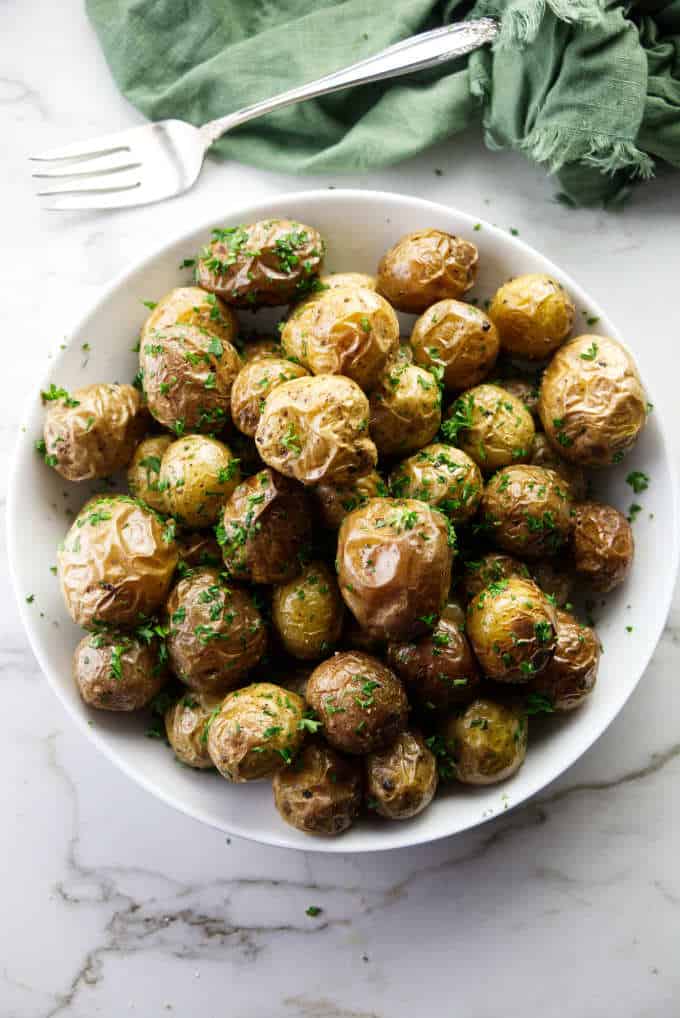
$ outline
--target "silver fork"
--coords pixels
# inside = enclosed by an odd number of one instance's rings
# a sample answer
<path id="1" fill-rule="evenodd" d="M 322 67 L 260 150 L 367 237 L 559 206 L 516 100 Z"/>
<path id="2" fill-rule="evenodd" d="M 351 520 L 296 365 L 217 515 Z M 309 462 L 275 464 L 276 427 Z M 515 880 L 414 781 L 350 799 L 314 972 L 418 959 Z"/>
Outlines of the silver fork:
<path id="1" fill-rule="evenodd" d="M 490 18 L 482 18 L 433 30 L 410 37 L 364 60 L 198 127 L 179 120 L 167 120 L 101 136 L 87 141 L 49 150 L 30 158 L 41 165 L 33 177 L 53 183 L 38 192 L 46 209 L 60 211 L 120 208 L 153 203 L 181 193 L 194 184 L 200 172 L 206 152 L 215 141 L 232 128 L 280 108 L 346 88 L 428 68 L 469 52 L 494 39 L 498 31 L 496 22 Z"/>

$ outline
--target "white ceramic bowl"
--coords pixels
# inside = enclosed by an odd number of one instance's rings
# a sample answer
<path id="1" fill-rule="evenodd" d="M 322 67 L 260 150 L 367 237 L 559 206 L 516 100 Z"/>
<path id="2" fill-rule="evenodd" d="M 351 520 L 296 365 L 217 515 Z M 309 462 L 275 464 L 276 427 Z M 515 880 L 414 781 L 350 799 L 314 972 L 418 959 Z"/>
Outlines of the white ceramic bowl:
<path id="1" fill-rule="evenodd" d="M 78 509 L 87 496 L 83 488 L 64 481 L 43 464 L 32 443 L 41 436 L 44 412 L 37 387 L 30 400 L 11 472 L 8 509 L 8 540 L 13 581 L 30 644 L 52 687 L 85 733 L 125 773 L 168 804 L 219 829 L 270 844 L 330 852 L 381 850 L 429 841 L 470 828 L 529 797 L 557 777 L 591 746 L 620 710 L 642 676 L 662 630 L 671 598 L 678 559 L 677 496 L 673 469 L 658 413 L 653 413 L 636 448 L 619 467 L 603 472 L 598 495 L 624 510 L 634 498 L 624 479 L 631 469 L 643 469 L 654 481 L 641 499 L 645 507 L 635 523 L 636 557 L 630 578 L 598 610 L 598 630 L 605 648 L 598 684 L 590 702 L 566 719 L 536 726 L 524 767 L 509 782 L 483 790 L 453 789 L 442 794 L 423 815 L 403 823 L 364 821 L 341 838 L 325 840 L 307 837 L 284 824 L 274 808 L 270 784 L 230 785 L 217 775 L 178 766 L 164 744 L 144 738 L 145 719 L 89 710 L 80 700 L 71 677 L 71 654 L 81 635 L 66 613 L 55 576 L 51 572 L 56 547 L 70 524 L 64 508 Z M 177 266 L 205 242 L 211 227 L 285 215 L 316 226 L 328 240 L 327 270 L 375 271 L 380 255 L 405 232 L 432 226 L 471 238 L 479 246 L 481 271 L 475 294 L 484 300 L 508 276 L 528 272 L 548 272 L 562 282 L 580 308 L 600 317 L 594 329 L 581 320 L 576 328 L 623 338 L 605 312 L 566 274 L 518 239 L 486 223 L 474 232 L 475 219 L 450 208 L 402 195 L 351 190 L 326 190 L 286 195 L 249 206 L 220 218 L 219 211 L 189 234 L 171 242 L 115 280 L 74 329 L 62 354 L 53 362 L 41 388 L 53 383 L 72 389 L 96 381 L 131 380 L 138 366 L 132 348 L 146 313 L 142 299 L 157 299 L 189 276 Z M 86 357 L 81 344 L 91 344 Z"/>

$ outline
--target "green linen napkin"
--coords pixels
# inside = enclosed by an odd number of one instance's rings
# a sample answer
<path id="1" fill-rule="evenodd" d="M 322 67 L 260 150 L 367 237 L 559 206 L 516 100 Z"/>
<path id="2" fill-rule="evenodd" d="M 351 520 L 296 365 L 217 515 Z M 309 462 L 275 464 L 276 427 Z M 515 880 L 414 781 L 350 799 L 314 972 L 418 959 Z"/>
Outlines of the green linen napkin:
<path id="1" fill-rule="evenodd" d="M 199 124 L 365 57 L 409 35 L 447 22 L 490 14 L 502 19 L 497 44 L 433 71 L 356 88 L 279 111 L 240 127 L 219 141 L 211 151 L 223 157 L 292 173 L 367 170 L 395 163 L 481 120 L 487 147 L 518 149 L 557 175 L 564 199 L 575 204 L 590 204 L 624 197 L 634 180 L 652 177 L 656 161 L 680 167 L 680 0 L 617 3 L 602 0 L 420 0 L 206 0 L 87 0 L 87 7 L 115 79 L 126 97 L 150 119 L 177 117 Z"/>

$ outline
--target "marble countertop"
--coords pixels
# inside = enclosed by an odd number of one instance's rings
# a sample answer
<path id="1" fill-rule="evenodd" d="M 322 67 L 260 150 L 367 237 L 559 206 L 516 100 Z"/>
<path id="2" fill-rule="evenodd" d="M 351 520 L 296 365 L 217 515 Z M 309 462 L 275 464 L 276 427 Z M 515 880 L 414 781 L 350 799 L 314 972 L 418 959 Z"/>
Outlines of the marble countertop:
<path id="1" fill-rule="evenodd" d="M 671 1017 L 679 1009 L 680 827 L 674 784 L 680 777 L 680 603 L 678 598 L 648 672 L 619 718 L 579 763 L 532 802 L 468 834 L 418 849 L 371 856 L 335 857 L 277 850 L 226 837 L 177 814 L 134 785 L 96 752 L 75 728 L 42 677 L 24 638 L 8 583 L 3 530 L 0 632 L 0 682 L 2 693 L 0 871 L 0 1018 L 204 1016 L 208 1018 L 397 1018 L 428 1013 L 478 1018 Z M 678 223 L 680 196 L 676 177 L 667 176 L 639 191 L 623 212 L 571 211 L 554 202 L 554 184 L 517 156 L 486 153 L 474 132 L 389 171 L 346 178 L 296 179 L 227 164 L 208 164 L 198 187 L 174 203 L 114 214 L 42 214 L 33 198 L 25 158 L 31 151 L 138 122 L 140 117 L 118 96 L 78 0 L 5 0 L 0 6 L 0 95 L 3 294 L 0 315 L 6 349 L 0 440 L 3 455 L 10 456 L 25 396 L 43 373 L 48 353 L 106 281 L 149 247 L 210 213 L 269 193 L 333 184 L 398 190 L 439 200 L 512 228 L 582 281 L 633 337 L 657 407 L 676 423 L 677 349 Z M 310 904 L 323 910 L 315 919 L 305 915 Z"/>

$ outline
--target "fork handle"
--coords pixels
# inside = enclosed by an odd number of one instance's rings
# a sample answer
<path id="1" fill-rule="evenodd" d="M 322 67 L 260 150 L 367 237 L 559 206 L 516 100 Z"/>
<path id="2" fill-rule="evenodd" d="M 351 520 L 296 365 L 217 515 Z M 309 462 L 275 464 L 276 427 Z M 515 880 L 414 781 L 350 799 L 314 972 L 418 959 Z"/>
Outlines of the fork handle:
<path id="1" fill-rule="evenodd" d="M 352 86 L 359 85 L 425 69 L 463 55 L 493 40 L 499 31 L 495 19 L 485 17 L 428 31 L 408 38 L 391 46 L 375 55 L 315 80 L 253 104 L 226 116 L 207 123 L 200 129 L 207 147 L 229 130 L 255 118 L 292 104 L 331 93 Z"/>

